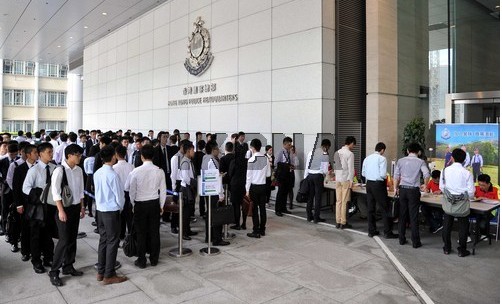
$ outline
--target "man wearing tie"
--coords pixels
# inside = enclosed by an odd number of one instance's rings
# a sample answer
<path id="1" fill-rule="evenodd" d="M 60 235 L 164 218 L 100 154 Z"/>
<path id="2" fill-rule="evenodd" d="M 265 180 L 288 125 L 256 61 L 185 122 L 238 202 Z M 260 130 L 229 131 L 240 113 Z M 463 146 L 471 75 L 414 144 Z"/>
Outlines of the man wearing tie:
<path id="1" fill-rule="evenodd" d="M 86 155 L 90 154 L 89 153 L 90 148 L 98 143 L 98 141 L 96 137 L 97 135 L 97 131 L 95 130 L 91 130 L 90 134 L 90 138 L 87 141 L 85 151 L 86 149 Z"/>
<path id="2" fill-rule="evenodd" d="M 143 144 L 142 145 L 143 140 L 142 138 L 138 138 L 135 142 L 135 150 L 132 155 L 131 160 L 131 164 L 133 164 L 135 168 L 136 168 L 142 165 L 143 163 L 141 157 L 141 151 Z"/>
<path id="3" fill-rule="evenodd" d="M 294 166 L 291 160 L 291 156 L 290 152 L 292 145 L 292 138 L 286 136 L 283 140 L 283 149 L 280 150 L 275 159 L 275 167 L 277 168 L 276 177 L 279 184 L 276 201 L 275 208 L 275 212 L 277 216 L 283 216 L 283 213 L 290 214 L 291 212 L 287 210 L 286 206 L 287 196 L 290 191 L 294 186 L 292 182 L 291 170 L 294 170 Z"/>

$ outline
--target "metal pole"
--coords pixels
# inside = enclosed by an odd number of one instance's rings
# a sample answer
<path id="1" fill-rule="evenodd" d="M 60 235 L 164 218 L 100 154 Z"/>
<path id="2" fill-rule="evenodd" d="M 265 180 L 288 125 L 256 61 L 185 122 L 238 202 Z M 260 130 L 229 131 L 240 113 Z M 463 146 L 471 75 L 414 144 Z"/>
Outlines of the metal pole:
<path id="1" fill-rule="evenodd" d="M 208 247 L 200 249 L 200 254 L 203 255 L 216 255 L 220 254 L 220 250 L 217 248 L 213 248 L 211 247 L 212 237 L 211 233 L 212 229 L 212 223 L 211 200 L 209 196 L 209 204 L 207 204 L 208 209 Z M 205 202 L 207 203 L 207 196 L 204 196 Z"/>
<path id="2" fill-rule="evenodd" d="M 169 255 L 173 257 L 183 257 L 188 256 L 192 254 L 192 250 L 188 248 L 183 248 L 183 197 L 182 193 L 178 193 L 179 197 L 179 219 L 178 240 L 178 248 L 174 248 L 169 251 Z"/>

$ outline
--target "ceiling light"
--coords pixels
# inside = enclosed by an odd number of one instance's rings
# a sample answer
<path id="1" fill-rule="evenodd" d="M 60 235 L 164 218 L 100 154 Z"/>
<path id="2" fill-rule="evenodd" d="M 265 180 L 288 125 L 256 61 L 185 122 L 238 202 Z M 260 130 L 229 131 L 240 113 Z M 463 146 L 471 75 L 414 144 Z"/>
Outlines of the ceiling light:
<path id="1" fill-rule="evenodd" d="M 108 14 L 106 12 L 102 12 L 102 15 L 106 16 Z"/>
<path id="2" fill-rule="evenodd" d="M 59 45 L 56 47 L 60 48 L 62 46 Z"/>
<path id="3" fill-rule="evenodd" d="M 70 36 L 69 39 L 73 39 L 74 38 Z"/>
<path id="4" fill-rule="evenodd" d="M 87 29 L 88 27 L 89 26 L 84 26 L 84 29 Z"/>

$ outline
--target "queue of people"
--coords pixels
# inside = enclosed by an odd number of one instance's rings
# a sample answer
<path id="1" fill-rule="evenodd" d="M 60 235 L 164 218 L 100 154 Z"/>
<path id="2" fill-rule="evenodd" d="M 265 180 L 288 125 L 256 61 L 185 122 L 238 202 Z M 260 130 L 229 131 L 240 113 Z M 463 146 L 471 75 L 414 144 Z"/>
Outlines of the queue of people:
<path id="1" fill-rule="evenodd" d="M 251 238 L 260 238 L 266 235 L 267 221 L 266 207 L 269 202 L 272 189 L 278 185 L 274 214 L 279 217 L 291 213 L 295 171 L 298 161 L 291 137 L 284 137 L 282 149 L 275 155 L 271 146 L 267 146 L 262 154 L 262 142 L 255 138 L 247 144 L 244 132 L 234 133 L 225 144 L 223 157 L 214 134 L 207 134 L 204 142 L 201 131 L 196 133 L 196 146 L 191 142 L 189 133 L 183 133 L 183 139 L 177 129 L 172 135 L 161 130 L 155 138 L 152 130 L 147 136 L 127 131 L 102 133 L 98 130 L 72 132 L 68 134 L 52 132 L 43 140 L 44 130 L 36 133 L 40 141 L 12 141 L 5 135 L 0 146 L 0 173 L 2 177 L 2 193 L 1 234 L 5 233 L 9 216 L 15 216 L 19 227 L 11 228 L 8 237 L 13 252 L 21 251 L 23 261 L 31 261 L 35 273 L 45 273 L 49 267 L 50 282 L 57 287 L 63 285 L 60 275 L 80 276 L 84 273 L 74 268 L 76 254 L 79 223 L 84 216 L 94 217 L 95 232 L 99 234 L 97 273 L 96 280 L 106 285 L 124 282 L 128 277 L 117 275 L 115 267 L 120 241 L 135 228 L 137 247 L 137 258 L 133 264 L 140 269 L 158 264 L 160 253 L 160 221 L 171 222 L 171 232 L 187 240 L 198 233 L 190 227 L 197 219 L 195 215 L 197 200 L 200 217 L 206 221 L 206 241 L 215 246 L 227 246 L 231 243 L 223 239 L 223 226 L 209 226 L 206 212 L 220 207 L 226 199 L 234 208 L 234 222 L 229 228 L 237 230 L 246 230 L 249 209 L 245 207 L 244 201 L 252 201 L 252 231 L 246 235 Z M 383 238 L 398 239 L 401 246 L 407 243 L 406 233 L 407 223 L 411 228 L 411 241 L 413 248 L 422 247 L 418 226 L 418 216 L 420 208 L 428 220 L 431 232 L 435 233 L 443 229 L 444 253 L 451 253 L 451 227 L 455 216 L 460 224 L 458 256 L 467 257 L 468 217 L 451 215 L 420 205 L 420 190 L 438 194 L 447 192 L 455 196 L 498 198 L 498 191 L 490 182 L 490 177 L 485 174 L 478 175 L 478 186 L 474 187 L 472 174 L 465 169 L 466 153 L 463 149 L 454 149 L 450 156 L 452 164 L 442 172 L 436 170 L 430 173 L 425 161 L 418 156 L 422 148 L 414 142 L 408 146 L 408 155 L 398 160 L 393 177 L 395 191 L 399 194 L 400 208 L 398 234 L 393 233 L 393 217 L 389 209 L 387 194 L 387 160 L 384 155 L 387 146 L 380 142 L 375 147 L 375 151 L 364 160 L 361 171 L 367 182 L 368 237 L 380 235 L 376 225 L 376 208 L 383 210 Z M 352 228 L 347 219 L 347 208 L 355 174 L 353 150 L 357 140 L 349 135 L 344 146 L 334 152 L 334 166 L 331 167 L 329 153 L 332 145 L 330 140 L 322 139 L 321 146 L 308 153 L 304 177 L 308 188 L 307 220 L 314 223 L 325 222 L 320 213 L 324 179 L 330 174 L 336 177 L 336 202 L 333 209 L 338 229 Z M 198 197 L 197 180 L 202 170 L 219 170 L 222 177 L 222 187 L 215 196 Z M 177 214 L 166 212 L 164 207 L 168 191 L 176 202 L 181 195 L 183 212 L 182 228 Z M 488 234 L 490 216 L 476 218 L 484 232 Z M 55 247 L 53 238 L 59 239 Z M 210 228 L 212 238 L 208 239 Z"/>

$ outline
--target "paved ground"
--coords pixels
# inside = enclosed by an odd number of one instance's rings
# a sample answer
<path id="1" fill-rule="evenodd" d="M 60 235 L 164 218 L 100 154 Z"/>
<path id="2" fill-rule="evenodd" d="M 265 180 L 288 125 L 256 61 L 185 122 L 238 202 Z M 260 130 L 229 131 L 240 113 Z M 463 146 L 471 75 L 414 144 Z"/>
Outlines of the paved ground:
<path id="1" fill-rule="evenodd" d="M 159 265 L 141 270 L 133 266 L 133 259 L 125 257 L 120 249 L 118 259 L 123 266 L 118 273 L 128 275 L 130 281 L 120 284 L 104 286 L 96 281 L 93 266 L 97 259 L 96 249 L 99 235 L 92 233 L 91 218 L 85 218 L 81 223 L 81 231 L 88 232 L 88 237 L 78 241 L 76 268 L 83 270 L 85 274 L 79 278 L 63 276 L 65 286 L 58 288 L 51 286 L 47 274 L 35 274 L 29 262 L 22 262 L 19 253 L 11 253 L 7 244 L 1 240 L 0 245 L 0 303 L 121 303 L 310 303 L 419 303 L 417 298 L 392 265 L 376 242 L 366 236 L 310 223 L 300 219 L 290 217 L 278 218 L 270 212 L 266 236 L 260 239 L 252 239 L 245 236 L 246 231 L 237 231 L 237 236 L 230 246 L 222 247 L 222 254 L 215 256 L 201 256 L 198 250 L 204 247 L 202 232 L 186 245 L 195 252 L 192 256 L 178 259 L 167 256 L 169 249 L 176 246 L 176 238 L 168 232 L 168 226 L 161 226 L 162 246 Z M 195 225 L 195 230 L 203 231 L 200 219 Z M 249 217 L 248 227 L 253 226 Z M 458 260 L 452 255 L 451 260 Z"/>

